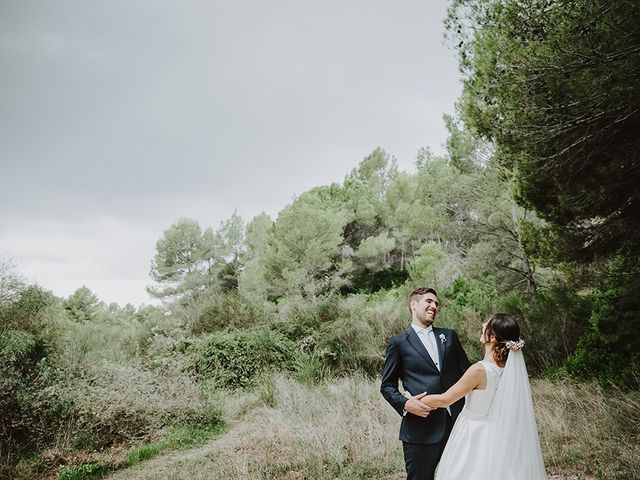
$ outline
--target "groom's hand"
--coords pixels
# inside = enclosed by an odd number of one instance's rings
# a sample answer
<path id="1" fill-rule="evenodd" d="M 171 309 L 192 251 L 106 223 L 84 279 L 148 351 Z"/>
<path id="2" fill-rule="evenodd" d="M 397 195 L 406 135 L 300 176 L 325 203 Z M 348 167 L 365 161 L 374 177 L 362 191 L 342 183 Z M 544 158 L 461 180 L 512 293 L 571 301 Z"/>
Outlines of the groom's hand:
<path id="1" fill-rule="evenodd" d="M 408 400 L 405 404 L 404 409 L 405 411 L 417 416 L 426 417 L 433 408 L 430 407 L 421 402 L 420 399 L 427 395 L 427 391 L 422 393 L 414 396 L 409 396 Z"/>

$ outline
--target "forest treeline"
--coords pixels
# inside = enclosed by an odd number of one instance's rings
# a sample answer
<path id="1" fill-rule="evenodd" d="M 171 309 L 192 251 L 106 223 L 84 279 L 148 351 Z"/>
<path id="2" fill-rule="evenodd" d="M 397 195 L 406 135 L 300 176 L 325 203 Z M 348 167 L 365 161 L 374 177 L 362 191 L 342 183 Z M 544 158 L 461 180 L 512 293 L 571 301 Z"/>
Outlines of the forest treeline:
<path id="1" fill-rule="evenodd" d="M 413 172 L 400 171 L 391 155 L 377 147 L 338 183 L 316 187 L 297 196 L 273 218 L 264 213 L 246 221 L 235 213 L 214 227 L 184 217 L 161 233 L 150 270 L 149 293 L 160 300 L 160 306 L 106 305 L 84 285 L 65 299 L 19 278 L 8 261 L 0 266 L 0 478 L 30 478 L 59 470 L 59 478 L 84 478 L 137 462 L 142 454 L 138 449 L 118 464 L 101 461 L 82 464 L 82 453 L 147 440 L 164 432 L 172 445 L 194 445 L 224 430 L 220 398 L 237 389 L 258 391 L 268 404 L 272 373 L 280 371 L 301 383 L 315 383 L 355 374 L 376 379 L 382 366 L 386 339 L 408 325 L 407 294 L 416 286 L 436 287 L 444 305 L 438 321 L 457 330 L 472 358 L 479 358 L 475 343 L 482 322 L 494 311 L 516 314 L 523 326 L 529 369 L 534 375 L 599 381 L 603 386 L 635 390 L 640 386 L 640 339 L 635 333 L 640 313 L 639 206 L 639 143 L 640 31 L 637 2 L 555 1 L 503 1 L 453 0 L 446 20 L 449 38 L 459 49 L 465 86 L 454 115 L 444 117 L 449 133 L 444 155 L 419 151 Z"/>

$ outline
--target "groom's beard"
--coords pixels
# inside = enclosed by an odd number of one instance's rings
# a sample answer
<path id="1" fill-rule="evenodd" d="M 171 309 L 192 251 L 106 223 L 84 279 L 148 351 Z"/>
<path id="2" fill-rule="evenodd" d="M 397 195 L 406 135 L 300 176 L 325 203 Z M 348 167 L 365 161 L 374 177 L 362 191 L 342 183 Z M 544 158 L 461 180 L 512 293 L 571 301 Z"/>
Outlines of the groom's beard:
<path id="1" fill-rule="evenodd" d="M 419 313 L 417 317 L 418 317 L 419 322 L 426 327 L 432 325 L 435 319 L 435 312 L 434 312 L 430 315 L 426 312 L 428 311 L 424 311 Z"/>

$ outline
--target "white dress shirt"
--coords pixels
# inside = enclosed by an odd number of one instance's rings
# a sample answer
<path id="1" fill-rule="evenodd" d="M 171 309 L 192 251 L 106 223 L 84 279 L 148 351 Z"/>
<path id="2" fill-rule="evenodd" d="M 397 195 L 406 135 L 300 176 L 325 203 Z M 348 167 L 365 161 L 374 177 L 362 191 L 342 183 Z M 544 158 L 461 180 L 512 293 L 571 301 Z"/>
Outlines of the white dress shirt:
<path id="1" fill-rule="evenodd" d="M 425 347 L 431 358 L 440 372 L 439 357 L 435 335 L 435 334 L 431 325 L 425 328 L 412 323 L 412 327 L 417 334 L 421 341 Z M 450 416 L 451 414 L 450 407 L 445 408 Z"/>
<path id="2" fill-rule="evenodd" d="M 440 371 L 439 356 L 436 341 L 435 335 L 433 331 L 433 327 L 431 325 L 425 328 L 417 325 L 412 323 L 412 327 L 417 334 L 434 363 Z"/>

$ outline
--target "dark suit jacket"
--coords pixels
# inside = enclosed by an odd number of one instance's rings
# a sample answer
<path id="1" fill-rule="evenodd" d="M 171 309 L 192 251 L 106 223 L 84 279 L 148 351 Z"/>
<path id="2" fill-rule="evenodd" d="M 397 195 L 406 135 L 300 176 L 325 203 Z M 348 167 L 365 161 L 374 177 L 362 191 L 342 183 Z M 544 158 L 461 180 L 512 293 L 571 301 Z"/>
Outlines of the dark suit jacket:
<path id="1" fill-rule="evenodd" d="M 389 339 L 381 386 L 381 392 L 384 397 L 401 416 L 404 412 L 404 406 L 407 400 L 398 390 L 398 380 L 402 381 L 403 387 L 414 396 L 425 391 L 430 394 L 442 393 L 457 382 L 470 365 L 469 361 L 454 330 L 434 327 L 434 332 L 439 355 L 440 371 L 438 370 L 414 329 L 410 326 L 407 330 Z M 400 431 L 400 441 L 417 444 L 432 444 L 440 442 L 444 436 L 448 413 L 446 409 L 435 409 L 425 418 L 408 413 L 403 416 Z M 449 407 L 455 420 L 464 405 L 464 398 Z M 445 341 L 441 341 L 440 335 L 444 335 Z"/>

